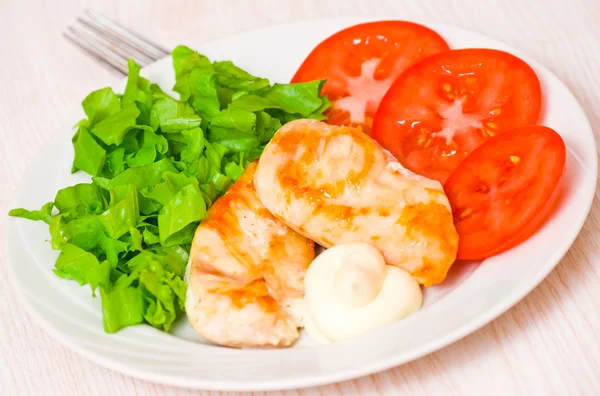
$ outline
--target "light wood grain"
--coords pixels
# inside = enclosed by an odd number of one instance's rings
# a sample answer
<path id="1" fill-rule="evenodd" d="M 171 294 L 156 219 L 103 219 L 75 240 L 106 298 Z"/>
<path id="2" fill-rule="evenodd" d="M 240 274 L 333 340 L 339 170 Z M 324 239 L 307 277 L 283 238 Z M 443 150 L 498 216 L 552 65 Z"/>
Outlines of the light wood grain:
<path id="1" fill-rule="evenodd" d="M 29 162 L 89 91 L 115 82 L 117 78 L 61 38 L 61 31 L 87 5 L 115 18 L 124 24 L 166 45 L 185 43 L 188 36 L 208 40 L 244 29 L 310 17 L 345 15 L 369 15 L 439 21 L 471 29 L 504 41 L 544 64 L 566 83 L 583 106 L 598 136 L 600 129 L 600 10 L 597 0 L 461 1 L 360 0 L 218 1 L 164 1 L 154 0 L 64 1 L 0 0 L 0 7 L 0 143 L 0 212 L 3 217 L 9 207 L 12 193 Z M 597 194 L 590 216 L 581 234 L 565 258 L 540 286 L 507 313 L 468 337 L 427 357 L 382 373 L 330 386 L 274 394 L 297 395 L 401 394 L 597 395 L 600 388 L 600 205 Z M 98 366 L 73 353 L 48 336 L 23 310 L 16 299 L 2 266 L 0 275 L 0 395 L 132 395 L 167 395 L 216 394 L 167 387 L 131 378 Z"/>

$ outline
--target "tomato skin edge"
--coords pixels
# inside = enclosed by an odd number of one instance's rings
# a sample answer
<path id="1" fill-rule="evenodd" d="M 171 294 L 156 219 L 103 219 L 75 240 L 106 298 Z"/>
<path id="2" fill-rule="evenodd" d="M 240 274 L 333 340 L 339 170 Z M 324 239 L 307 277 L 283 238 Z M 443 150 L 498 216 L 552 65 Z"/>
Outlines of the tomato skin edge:
<path id="1" fill-rule="evenodd" d="M 472 238 L 466 246 L 463 238 L 463 244 L 459 234 L 459 243 L 457 255 L 457 260 L 482 260 L 504 252 L 522 243 L 538 231 L 548 220 L 560 202 L 560 197 L 564 187 L 563 182 L 566 169 L 566 147 L 564 141 L 560 135 L 550 128 L 543 126 L 529 126 L 531 127 L 518 128 L 508 133 L 529 128 L 543 128 L 551 131 L 554 136 L 547 142 L 558 155 L 555 169 L 560 169 L 560 174 L 556 175 L 554 185 L 549 196 L 537 210 L 536 214 L 514 234 L 504 241 L 496 246 L 485 250 L 480 249 L 480 245 L 474 245 Z M 448 179 L 444 186 L 445 190 L 449 185 L 457 180 L 461 168 L 459 167 Z M 498 135 L 498 139 L 506 138 L 508 136 Z M 454 203 L 450 202 L 454 213 Z M 483 144 L 488 145 L 493 142 L 489 141 Z M 480 149 L 479 147 L 473 154 Z M 465 162 L 469 159 L 468 155 Z M 495 137 L 489 140 L 495 140 Z"/>
<path id="2" fill-rule="evenodd" d="M 457 253 L 457 260 L 482 260 L 505 252 L 517 246 L 529 238 L 543 226 L 551 216 L 554 210 L 559 202 L 563 186 L 564 175 L 557 183 L 555 190 L 544 206 L 540 210 L 538 216 L 526 225 L 519 233 L 514 235 L 510 240 L 484 254 L 469 255 L 468 252 L 464 253 L 464 246 L 460 244 L 460 238 L 459 241 L 459 247 Z"/>
<path id="3" fill-rule="evenodd" d="M 444 38 L 434 30 L 424 25 L 409 21 L 399 20 L 377 20 L 379 21 L 366 22 L 350 26 L 340 30 L 332 34 L 317 44 L 308 54 L 298 68 L 289 82 L 294 83 L 304 82 L 306 80 L 301 77 L 307 68 L 314 63 L 313 54 L 325 49 L 331 44 L 344 37 L 355 32 L 360 32 L 361 29 L 368 28 L 377 25 L 387 25 L 400 24 L 405 26 L 409 26 L 424 35 L 426 34 L 434 39 L 438 42 L 437 44 L 445 46 L 447 51 L 451 49 Z"/>

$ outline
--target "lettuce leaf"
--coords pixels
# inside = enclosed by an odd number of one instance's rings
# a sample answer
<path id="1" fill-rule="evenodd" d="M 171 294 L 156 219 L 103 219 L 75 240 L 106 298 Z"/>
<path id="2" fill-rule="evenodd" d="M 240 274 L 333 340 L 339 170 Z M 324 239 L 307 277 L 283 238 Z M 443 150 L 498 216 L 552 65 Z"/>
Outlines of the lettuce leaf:
<path id="1" fill-rule="evenodd" d="M 236 91 L 245 91 L 252 92 L 269 86 L 270 84 L 268 79 L 254 76 L 236 66 L 230 61 L 221 61 L 212 63 L 215 71 L 216 82 L 219 86 Z"/>
<path id="2" fill-rule="evenodd" d="M 94 125 L 116 113 L 122 108 L 118 97 L 111 88 L 104 88 L 91 93 L 82 101 L 82 106 L 87 117 L 87 120 L 90 125 Z"/>
<path id="3" fill-rule="evenodd" d="M 144 300 L 142 290 L 132 287 L 124 287 L 106 291 L 101 289 L 102 307 L 104 330 L 108 333 L 113 333 L 118 331 L 125 327 L 138 324 L 143 323 L 144 319 Z"/>
<path id="4" fill-rule="evenodd" d="M 115 186 L 110 189 L 110 207 L 98 217 L 106 230 L 109 237 L 117 239 L 129 231 L 129 229 L 136 226 L 140 217 L 137 190 L 134 184 L 130 184 L 122 186 Z"/>
<path id="5" fill-rule="evenodd" d="M 75 155 L 72 167 L 72 173 L 76 172 L 77 170 L 81 170 L 93 176 L 100 174 L 106 162 L 106 151 L 94 138 L 87 127 L 80 125 L 78 130 L 73 139 L 73 143 Z"/>
<path id="6" fill-rule="evenodd" d="M 110 266 L 107 261 L 101 262 L 92 254 L 74 245 L 67 243 L 63 247 L 61 252 L 56 261 L 54 272 L 59 276 L 65 279 L 70 279 L 75 280 L 81 285 L 90 284 L 93 294 L 98 287 L 105 287 L 109 284 Z"/>
<path id="7" fill-rule="evenodd" d="M 93 178 L 94 183 L 105 189 L 109 189 L 114 186 L 126 185 L 130 184 L 134 185 L 139 189 L 146 187 L 153 186 L 161 182 L 163 173 L 168 171 L 177 172 L 177 170 L 169 159 L 165 158 L 159 161 L 140 167 L 130 168 L 111 179 L 97 177 Z"/>
<path id="8" fill-rule="evenodd" d="M 64 221 L 62 217 L 54 225 L 57 230 L 56 235 L 61 237 L 57 241 L 67 242 L 87 251 L 91 251 L 97 247 L 104 231 L 103 225 L 100 221 L 97 216 L 83 216 L 67 222 Z"/>
<path id="9" fill-rule="evenodd" d="M 153 94 L 150 81 L 140 76 L 140 66 L 136 64 L 136 62 L 130 59 L 128 62 L 128 79 L 125 90 L 122 97 L 121 104 L 127 106 L 127 105 L 136 104 L 140 111 L 140 115 L 141 119 L 137 119 L 139 124 L 148 125 L 150 110 L 153 106 Z"/>
<path id="10" fill-rule="evenodd" d="M 159 127 L 163 133 L 171 133 L 178 132 L 200 126 L 201 122 L 201 118 L 195 113 L 194 109 L 184 102 L 178 101 L 171 97 L 163 93 L 155 93 L 155 104 L 152 109 L 152 113 L 158 121 Z"/>
<path id="11" fill-rule="evenodd" d="M 49 225 L 51 224 L 53 218 L 51 213 L 54 206 L 54 202 L 47 202 L 41 209 L 32 211 L 22 208 L 16 208 L 9 211 L 9 216 L 15 217 L 19 217 L 36 221 L 42 220 Z"/>
<path id="12" fill-rule="evenodd" d="M 167 140 L 164 136 L 156 134 L 151 128 L 147 128 L 137 131 L 138 146 L 139 148 L 135 151 L 129 154 L 125 155 L 123 150 L 124 162 L 130 167 L 138 167 L 148 165 L 152 163 L 162 154 L 166 154 L 169 145 Z"/>
<path id="13" fill-rule="evenodd" d="M 135 127 L 137 118 L 140 114 L 138 107 L 134 104 L 130 104 L 121 109 L 93 126 L 90 132 L 104 143 L 104 144 L 109 145 L 113 144 L 118 145 L 122 143 L 128 131 Z"/>
<path id="14" fill-rule="evenodd" d="M 187 185 L 179 190 L 163 207 L 158 216 L 158 222 L 159 236 L 161 244 L 165 246 L 169 246 L 174 244 L 191 243 L 191 238 L 198 222 L 207 217 L 207 212 L 204 199 L 197 183 Z"/>
<path id="15" fill-rule="evenodd" d="M 253 94 L 244 95 L 232 101 L 231 106 L 248 111 L 254 112 L 267 109 L 280 109 L 286 113 L 303 117 L 308 117 L 323 106 L 324 100 L 319 95 L 325 80 L 318 80 L 307 83 L 287 84 L 275 84 L 271 87 L 263 89 Z M 326 103 L 328 108 L 330 103 Z"/>
<path id="16" fill-rule="evenodd" d="M 217 142 L 233 151 L 244 151 L 261 146 L 258 138 L 256 129 L 257 117 L 253 112 L 243 110 L 233 107 L 229 107 L 218 114 L 212 119 L 209 140 Z"/>
<path id="17" fill-rule="evenodd" d="M 103 212 L 106 206 L 106 201 L 99 186 L 91 183 L 81 183 L 76 185 L 64 188 L 58 191 L 54 200 L 54 204 L 65 219 L 74 218 L 91 214 L 98 214 Z"/>

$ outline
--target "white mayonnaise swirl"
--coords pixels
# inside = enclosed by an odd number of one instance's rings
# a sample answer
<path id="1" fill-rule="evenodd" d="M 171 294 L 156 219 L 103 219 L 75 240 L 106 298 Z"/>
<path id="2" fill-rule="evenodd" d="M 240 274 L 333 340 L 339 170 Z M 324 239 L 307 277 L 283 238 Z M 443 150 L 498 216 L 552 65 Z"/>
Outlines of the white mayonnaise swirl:
<path id="1" fill-rule="evenodd" d="M 374 246 L 361 243 L 353 243 L 334 246 L 321 254 L 312 262 L 305 276 L 305 328 L 310 337 L 318 343 L 327 343 L 347 339 L 387 325 L 404 318 L 420 309 L 422 302 L 422 293 L 418 283 L 409 273 L 399 268 L 386 265 L 383 256 Z"/>

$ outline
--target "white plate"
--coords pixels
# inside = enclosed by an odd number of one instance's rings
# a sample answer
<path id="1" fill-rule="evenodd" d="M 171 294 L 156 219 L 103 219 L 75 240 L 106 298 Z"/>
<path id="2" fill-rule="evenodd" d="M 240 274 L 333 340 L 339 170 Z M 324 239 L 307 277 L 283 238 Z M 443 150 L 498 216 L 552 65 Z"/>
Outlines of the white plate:
<path id="1" fill-rule="evenodd" d="M 475 47 L 497 48 L 508 51 L 526 60 L 538 73 L 544 94 L 542 123 L 555 129 L 563 136 L 568 148 L 566 175 L 560 205 L 545 226 L 526 242 L 511 250 L 481 263 L 467 263 L 454 266 L 445 284 L 426 290 L 424 309 L 405 320 L 353 340 L 325 346 L 317 346 L 304 336 L 294 348 L 277 350 L 237 350 L 210 345 L 199 339 L 183 319 L 172 334 L 166 334 L 147 326 L 136 326 L 112 335 L 103 332 L 99 299 L 90 299 L 90 289 L 58 278 L 51 272 L 58 253 L 50 249 L 46 224 L 18 219 L 8 219 L 6 230 L 6 262 L 12 282 L 21 301 L 46 330 L 71 349 L 104 366 L 136 377 L 167 384 L 195 388 L 222 390 L 261 390 L 303 387 L 334 382 L 372 373 L 410 361 L 443 347 L 480 328 L 511 307 L 539 284 L 565 254 L 580 230 L 589 211 L 596 186 L 597 166 L 595 142 L 590 125 L 582 109 L 568 89 L 547 69 L 499 42 L 462 29 L 438 24 L 427 24 L 446 39 L 452 48 Z M 215 61 L 229 59 L 253 73 L 276 81 L 287 82 L 310 50 L 320 41 L 340 29 L 366 20 L 353 18 L 313 20 L 245 32 L 195 47 Z M 35 208 L 52 199 L 59 188 L 90 179 L 83 174 L 69 175 L 72 158 L 71 127 L 83 114 L 78 115 L 48 143 L 23 178 L 14 201 L 14 206 Z M 166 89 L 174 83 L 170 60 L 163 60 L 145 69 L 143 74 Z M 193 47 L 193 40 L 183 39 Z"/>

